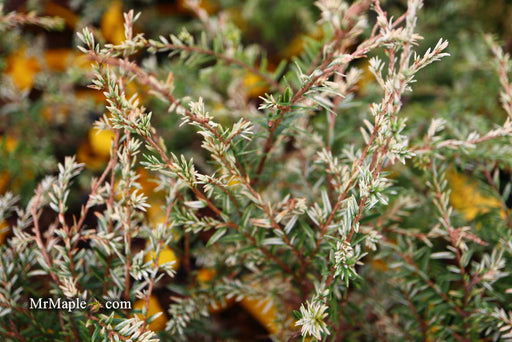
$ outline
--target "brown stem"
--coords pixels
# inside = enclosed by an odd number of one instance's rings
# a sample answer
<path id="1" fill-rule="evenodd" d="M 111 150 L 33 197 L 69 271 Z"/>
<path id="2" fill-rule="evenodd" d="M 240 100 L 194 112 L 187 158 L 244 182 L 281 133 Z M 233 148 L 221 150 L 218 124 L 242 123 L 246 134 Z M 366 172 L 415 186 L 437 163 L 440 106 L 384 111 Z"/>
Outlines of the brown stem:
<path id="1" fill-rule="evenodd" d="M 398 255 L 410 266 L 414 269 L 419 276 L 424 280 L 429 287 L 433 290 L 449 305 L 462 317 L 465 317 L 466 313 L 459 307 L 455 305 L 445 293 L 441 291 L 431 279 L 422 277 L 420 269 L 414 261 L 412 257 L 406 255 L 400 251 L 397 251 Z"/>
<path id="2" fill-rule="evenodd" d="M 114 152 L 111 159 L 112 163 L 110 179 L 110 183 L 112 186 L 112 191 L 110 192 L 108 201 L 106 202 L 107 210 L 113 210 L 115 197 L 115 192 L 113 186 L 115 183 L 115 166 L 118 162 L 118 155 Z M 107 264 L 103 289 L 103 293 L 106 295 L 110 285 L 111 280 L 110 277 L 110 268 L 113 258 L 112 254 L 107 257 Z M 114 151 L 118 151 L 119 147 L 120 139 L 120 130 L 116 130 L 115 134 L 114 147 Z M 112 233 L 114 224 L 112 217 L 109 217 L 108 233 Z M 111 164 L 109 161 L 109 165 Z"/>
<path id="3" fill-rule="evenodd" d="M 46 250 L 46 246 L 42 238 L 39 223 L 39 218 L 38 207 L 41 200 L 42 192 L 42 188 L 40 184 L 36 191 L 36 195 L 35 200 L 31 208 L 31 213 L 34 225 L 34 230 L 36 235 L 35 240 L 38 247 L 41 252 L 46 263 L 51 277 L 57 285 L 61 285 L 60 280 L 56 274 L 53 270 L 53 263 L 52 259 Z"/>
<path id="4" fill-rule="evenodd" d="M 422 334 L 422 341 L 426 342 L 427 340 L 427 333 L 428 327 L 424 319 L 420 315 L 416 309 L 411 298 L 407 292 L 407 291 L 403 290 L 401 291 L 405 298 L 409 307 L 419 326 Z"/>
<path id="5" fill-rule="evenodd" d="M 75 341 L 80 341 L 80 338 L 78 330 L 72 315 L 69 311 L 68 314 L 68 318 L 71 324 L 71 330 L 75 339 Z"/>
<path id="6" fill-rule="evenodd" d="M 126 220 L 124 223 L 124 228 L 125 240 L 127 251 L 126 257 L 125 272 L 125 288 L 124 295 L 126 299 L 130 299 L 130 279 L 131 257 L 131 237 L 132 233 L 131 226 L 131 203 L 126 204 Z M 129 200 L 130 194 L 131 179 L 128 172 L 127 178 L 127 182 L 124 197 Z M 126 129 L 124 133 L 126 137 L 124 142 L 126 150 L 128 148 L 128 144 L 130 137 L 130 132 Z M 131 163 L 131 159 L 130 156 L 127 156 L 127 166 L 129 167 Z"/>
<path id="7" fill-rule="evenodd" d="M 10 330 L 6 328 L 2 329 L 5 330 L 5 334 L 12 337 L 16 338 L 20 341 L 22 341 L 27 342 L 27 341 L 21 334 L 18 330 L 17 326 L 14 323 L 11 318 L 9 318 L 9 322 L 11 329 L 11 331 L 8 331 Z"/>

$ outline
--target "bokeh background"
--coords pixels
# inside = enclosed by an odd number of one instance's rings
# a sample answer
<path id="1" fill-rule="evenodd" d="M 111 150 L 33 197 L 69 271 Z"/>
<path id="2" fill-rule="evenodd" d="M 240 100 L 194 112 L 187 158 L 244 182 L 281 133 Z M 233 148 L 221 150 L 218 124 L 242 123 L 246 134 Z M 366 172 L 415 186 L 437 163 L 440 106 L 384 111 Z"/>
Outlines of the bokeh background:
<path id="1" fill-rule="evenodd" d="M 70 215 L 77 214 L 86 199 L 91 177 L 100 173 L 110 156 L 110 142 L 114 132 L 97 132 L 92 125 L 105 111 L 104 95 L 88 87 L 93 73 L 86 57 L 77 48 L 77 31 L 88 25 L 101 42 L 117 44 L 124 40 L 122 12 L 130 9 L 143 12 L 134 29 L 152 38 L 179 32 L 183 26 L 193 33 L 202 28 L 200 21 L 182 0 L 172 1 L 141 0 L 137 1 L 72 0 L 68 1 L 3 1 L 3 15 L 13 11 L 61 18 L 52 30 L 29 24 L 0 26 L 0 194 L 9 191 L 19 195 L 21 206 L 29 200 L 37 183 L 44 175 L 56 172 L 57 162 L 62 162 L 65 156 L 76 155 L 79 162 L 85 163 L 86 169 L 75 183 L 70 200 Z M 450 57 L 429 67 L 427 72 L 420 73 L 413 93 L 406 98 L 403 115 L 408 117 L 410 125 L 425 131 L 434 116 L 448 120 L 447 130 L 452 137 L 462 139 L 472 130 L 483 132 L 492 128 L 495 122 L 503 122 L 506 116 L 498 102 L 499 85 L 484 38 L 485 33 L 491 33 L 508 52 L 512 49 L 512 2 L 504 0 L 427 1 L 419 14 L 418 32 L 425 37 L 419 48 L 421 52 L 432 46 L 442 37 L 448 40 Z M 267 69 L 290 68 L 294 59 L 304 53 L 307 42 L 322 41 L 323 33 L 316 23 L 319 13 L 312 0 L 200 0 L 200 7 L 219 20 L 230 20 L 236 28 L 232 31 L 244 45 L 257 44 L 263 48 L 268 58 Z M 207 105 L 222 122 L 233 122 L 243 108 L 240 103 L 257 107 L 268 88 L 258 76 L 241 70 L 236 75 L 218 68 L 212 72 L 201 72 L 196 65 L 183 66 L 165 54 L 139 54 L 135 59 L 159 78 L 165 79 L 170 71 L 175 75 L 176 97 L 203 97 Z M 158 128 L 171 152 L 193 157 L 199 168 L 209 169 L 201 150 L 199 137 L 188 127 L 178 127 L 178 116 L 167 114 L 167 105 L 154 97 L 141 85 L 135 82 L 127 88 L 128 95 L 135 94 L 154 115 L 154 126 Z M 500 207 L 499 200 L 486 194 L 486 189 L 471 172 L 476 166 L 454 159 L 453 170 L 448 177 L 452 187 L 451 203 L 461 214 L 461 219 L 478 223 L 490 211 Z M 251 310 L 251 305 L 236 304 L 215 313 L 219 334 L 224 327 L 237 325 L 237 338 L 264 336 L 266 332 L 262 325 L 266 318 Z M 354 95 L 361 106 L 378 98 L 380 94 L 366 61 L 358 61 L 353 65 L 362 69 L 363 76 Z M 150 173 L 140 167 L 139 172 L 143 190 L 153 204 L 161 203 L 162 195 L 157 192 Z M 339 126 L 339 145 L 359 125 L 360 115 L 346 115 L 343 127 Z M 406 1 L 383 1 L 382 6 L 397 17 L 406 10 Z M 409 168 L 395 169 L 397 182 L 405 185 L 413 179 L 414 170 Z M 156 297 L 162 307 L 168 305 L 169 288 L 156 289 Z M 12 217 L 1 223 L 0 244 L 10 233 L 9 226 L 16 218 Z M 509 178 L 510 153 L 503 151 L 502 177 Z M 156 222 L 162 219 L 162 213 L 149 209 L 146 219 Z M 176 290 L 186 271 L 181 266 L 176 281 Z M 206 271 L 201 273 L 202 281 L 209 281 L 213 276 Z M 373 267 L 387 269 L 384 262 L 376 260 Z M 478 164 L 480 151 L 476 150 L 471 157 Z M 240 95 L 239 103 L 233 103 L 233 91 Z M 91 215 L 87 224 L 94 226 L 95 218 Z M 419 218 L 412 216 L 404 220 L 413 222 Z"/>

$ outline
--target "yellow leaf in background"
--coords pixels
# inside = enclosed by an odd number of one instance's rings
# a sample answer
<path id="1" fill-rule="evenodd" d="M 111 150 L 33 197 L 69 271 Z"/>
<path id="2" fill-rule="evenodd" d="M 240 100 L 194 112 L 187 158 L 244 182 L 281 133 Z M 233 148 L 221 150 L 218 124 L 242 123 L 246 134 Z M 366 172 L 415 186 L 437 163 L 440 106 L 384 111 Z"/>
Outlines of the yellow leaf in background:
<path id="1" fill-rule="evenodd" d="M 75 27 L 78 20 L 78 18 L 76 14 L 75 14 L 69 9 L 53 2 L 47 2 L 45 6 L 45 14 L 51 16 L 56 16 L 62 18 L 70 28 L 74 28 Z"/>
<path id="2" fill-rule="evenodd" d="M 9 232 L 9 227 L 6 221 L 0 221 L 0 245 L 4 243 L 5 239 Z"/>
<path id="3" fill-rule="evenodd" d="M 161 250 L 159 257 L 158 258 L 158 265 L 161 265 L 170 262 L 175 262 L 171 266 L 174 271 L 175 269 L 175 271 L 179 269 L 180 263 L 178 258 L 172 249 L 166 246 Z M 146 263 L 151 262 L 153 267 L 153 260 L 156 259 L 156 254 L 155 250 L 145 254 L 144 257 L 144 262 Z"/>
<path id="4" fill-rule="evenodd" d="M 244 75 L 243 80 L 243 87 L 245 88 L 247 96 L 250 98 L 257 98 L 257 97 L 265 94 L 269 89 L 268 84 L 259 76 L 253 73 L 249 72 Z"/>
<path id="5" fill-rule="evenodd" d="M 82 53 L 76 53 L 72 55 L 72 65 L 80 69 L 83 71 L 91 70 L 92 69 L 91 64 L 92 63 L 89 59 L 87 55 Z M 103 93 L 96 91 L 97 92 L 101 94 Z"/>
<path id="6" fill-rule="evenodd" d="M 18 140 L 12 136 L 10 135 L 6 135 L 4 139 L 4 137 L 0 135 L 0 148 L 1 146 L 3 152 L 10 153 L 12 153 L 16 148 L 18 144 Z"/>
<path id="7" fill-rule="evenodd" d="M 241 182 L 238 177 L 232 176 L 227 185 L 231 187 L 232 186 L 234 186 L 240 184 Z"/>
<path id="8" fill-rule="evenodd" d="M 136 187 L 132 186 L 130 190 L 130 195 L 137 191 L 138 194 L 144 194 L 147 198 L 148 204 L 151 206 L 146 209 L 146 215 L 151 226 L 155 227 L 160 223 L 165 223 L 166 215 L 165 208 L 163 211 L 161 206 L 166 204 L 162 199 L 164 194 L 161 191 L 155 192 L 157 185 L 150 177 L 151 173 L 144 168 L 137 168 L 135 171 L 138 177 L 137 177 L 136 181 L 141 187 Z M 126 195 L 124 190 L 119 189 L 119 180 L 116 180 L 114 187 L 116 200 L 120 200 Z M 173 233 L 177 233 L 174 229 Z"/>
<path id="9" fill-rule="evenodd" d="M 53 103 L 55 104 L 50 104 L 42 108 L 41 113 L 42 117 L 48 122 L 65 123 L 69 114 L 69 108 L 66 104 L 58 103 Z"/>
<path id="10" fill-rule="evenodd" d="M 76 98 L 80 100 L 85 100 L 90 99 L 94 101 L 94 103 L 99 104 L 103 104 L 105 101 L 105 95 L 100 91 L 89 89 L 83 89 L 81 90 L 77 90 L 75 93 Z"/>
<path id="11" fill-rule="evenodd" d="M 218 11 L 218 7 L 216 3 L 210 0 L 199 0 L 199 7 L 200 7 L 205 10 L 209 15 L 213 14 Z"/>
<path id="12" fill-rule="evenodd" d="M 494 197 L 482 194 L 480 190 L 477 182 L 473 181 L 468 177 L 460 173 L 449 171 L 446 177 L 451 189 L 450 198 L 450 204 L 457 210 L 462 213 L 465 219 L 469 221 L 474 220 L 477 215 L 488 213 L 493 209 L 502 208 L 500 200 Z M 503 219 L 506 214 L 502 209 L 500 215 Z"/>
<path id="13" fill-rule="evenodd" d="M 277 314 L 277 309 L 275 305 L 270 298 L 266 299 L 252 299 L 245 297 L 239 304 L 248 312 L 271 334 L 275 334 L 279 332 L 278 324 L 276 324 Z"/>
<path id="14" fill-rule="evenodd" d="M 281 58 L 290 59 L 295 56 L 299 56 L 304 50 L 306 42 L 308 38 L 316 40 L 320 40 L 323 39 L 324 35 L 323 29 L 320 27 L 316 27 L 314 31 L 308 34 L 302 34 L 293 39 L 287 47 L 280 54 Z"/>
<path id="15" fill-rule="evenodd" d="M 164 310 L 160 304 L 157 297 L 155 295 L 151 295 L 149 299 L 147 314 L 146 318 L 148 318 L 157 313 L 161 313 L 161 315 L 159 316 L 148 325 L 149 329 L 156 332 L 164 330 L 166 324 L 167 318 L 165 314 Z M 142 310 L 145 305 L 145 301 L 141 299 L 134 302 L 134 309 Z M 135 315 L 140 319 L 144 319 L 140 313 Z"/>
<path id="16" fill-rule="evenodd" d="M 198 270 L 196 276 L 196 280 L 198 284 L 201 288 L 208 288 L 208 283 L 211 283 L 217 275 L 217 271 L 212 268 L 202 268 Z M 225 298 L 222 300 L 216 300 L 209 304 L 208 308 L 209 314 L 216 314 L 224 311 L 230 307 L 236 302 L 234 297 L 229 298 Z"/>
<path id="17" fill-rule="evenodd" d="M 222 11 L 228 15 L 231 22 L 235 24 L 235 25 L 241 32 L 245 33 L 249 30 L 249 25 L 243 15 L 240 15 L 241 11 L 241 6 L 231 6 L 222 10 Z"/>
<path id="18" fill-rule="evenodd" d="M 73 54 L 70 49 L 51 49 L 44 51 L 44 59 L 48 68 L 53 71 L 63 72 L 66 70 L 70 58 Z"/>
<path id="19" fill-rule="evenodd" d="M 137 182 L 141 185 L 142 189 L 142 192 L 148 197 L 152 197 L 150 196 L 154 193 L 157 186 L 156 182 L 152 181 L 151 177 L 151 173 L 146 169 L 141 167 L 136 170 L 136 172 L 139 177 L 137 178 Z"/>
<path id="20" fill-rule="evenodd" d="M 134 95 L 136 95 L 136 99 L 140 102 L 138 103 L 142 103 L 142 100 L 139 94 L 140 92 L 145 91 L 141 88 L 143 87 L 139 87 L 133 82 L 131 82 L 127 84 L 125 88 L 126 98 L 129 99 Z M 147 88 L 144 89 L 148 90 Z"/>
<path id="21" fill-rule="evenodd" d="M 84 141 L 79 147 L 77 153 L 77 161 L 81 163 L 85 163 L 87 168 L 93 171 L 97 171 L 101 169 L 105 165 L 107 160 L 103 157 L 94 154 L 88 141 Z"/>
<path id="22" fill-rule="evenodd" d="M 112 1 L 110 5 L 105 12 L 102 17 L 100 27 L 101 25 L 101 30 L 104 37 L 108 42 L 115 44 L 121 44 L 125 40 L 124 27 L 124 21 L 122 9 L 122 1 Z"/>
<path id="23" fill-rule="evenodd" d="M 387 262 L 381 259 L 371 259 L 369 263 L 373 268 L 374 269 L 381 272 L 385 272 L 389 270 L 389 267 Z"/>
<path id="24" fill-rule="evenodd" d="M 9 135 L 4 137 L 0 135 L 0 158 L 5 158 L 9 154 L 13 152 L 16 148 L 18 143 L 17 139 Z M 0 194 L 6 191 L 10 181 L 11 181 L 11 176 L 9 171 L 5 170 L 0 172 Z"/>
<path id="25" fill-rule="evenodd" d="M 166 211 L 165 207 L 166 205 L 165 201 L 157 196 L 150 197 L 148 200 L 148 204 L 151 206 L 146 209 L 146 216 L 148 220 L 149 224 L 152 228 L 156 228 L 158 224 L 165 224 L 166 220 Z M 179 231 L 175 229 L 172 229 L 173 241 L 179 241 L 180 237 Z"/>
<path id="26" fill-rule="evenodd" d="M 115 133 L 110 130 L 99 130 L 95 128 L 91 128 L 89 132 L 88 137 L 91 149 L 94 154 L 102 158 L 106 159 L 110 158 L 110 153 L 112 140 L 115 138 Z"/>
<path id="27" fill-rule="evenodd" d="M 217 273 L 218 272 L 214 269 L 208 268 L 201 268 L 197 273 L 196 278 L 197 282 L 201 284 L 204 284 L 210 282 L 216 277 Z"/>
<path id="28" fill-rule="evenodd" d="M 26 168 L 22 167 L 20 171 L 14 174 L 11 173 L 8 169 L 0 170 L 0 194 L 8 190 L 9 190 L 15 193 L 18 192 L 25 182 L 30 179 L 34 179 L 34 174 L 33 169 L 28 167 Z M 18 145 L 18 139 L 11 135 L 4 136 L 0 135 L 0 159 L 4 159 L 11 158 L 11 160 L 18 157 L 17 155 L 12 155 L 16 149 Z M 26 165 L 26 163 L 23 159 L 19 160 L 17 159 L 21 165 Z"/>
<path id="29" fill-rule="evenodd" d="M 242 183 L 242 179 L 238 176 L 234 175 L 230 175 L 224 168 L 219 167 L 217 170 L 223 177 L 225 182 L 227 182 L 227 186 L 231 187 Z"/>
<path id="30" fill-rule="evenodd" d="M 137 189 L 140 194 L 141 192 L 151 200 L 155 197 L 156 192 L 155 191 L 157 185 L 151 178 L 151 173 L 144 168 L 137 168 L 135 171 L 136 175 L 138 176 L 136 180 L 140 184 L 140 189 Z M 120 199 L 121 195 L 118 190 L 118 182 L 116 181 L 114 188 L 118 194 L 117 193 L 116 198 Z M 136 191 L 133 187 L 131 192 Z M 165 212 L 164 215 L 165 218 Z"/>
<path id="31" fill-rule="evenodd" d="M 235 297 L 230 297 L 232 298 L 225 298 L 223 301 L 219 300 L 214 302 L 208 306 L 208 312 L 211 314 L 217 314 L 222 312 L 228 309 L 233 306 L 235 302 Z"/>
<path id="32" fill-rule="evenodd" d="M 39 63 L 35 57 L 28 57 L 26 54 L 27 50 L 26 48 L 22 48 L 6 58 L 6 62 L 7 66 L 5 70 L 6 74 L 10 75 L 13 80 L 14 84 L 21 90 L 31 89 L 33 87 L 35 76 L 41 69 Z"/>
<path id="33" fill-rule="evenodd" d="M 377 83 L 375 77 L 369 68 L 370 64 L 368 61 L 365 61 L 363 65 L 359 68 L 363 71 L 362 72 L 361 76 L 357 83 L 357 87 L 362 95 L 364 95 L 368 93 L 369 85 Z"/>
<path id="34" fill-rule="evenodd" d="M 8 171 L 2 171 L 4 172 L 0 172 L 0 194 L 5 192 L 9 183 L 10 179 L 10 175 Z"/>
<path id="35" fill-rule="evenodd" d="M 147 208 L 146 211 L 149 223 L 154 227 L 155 227 L 160 223 L 165 223 L 166 217 L 166 213 L 164 209 L 165 202 L 162 200 L 155 200 L 151 201 L 148 201 L 148 204 L 151 206 Z"/>

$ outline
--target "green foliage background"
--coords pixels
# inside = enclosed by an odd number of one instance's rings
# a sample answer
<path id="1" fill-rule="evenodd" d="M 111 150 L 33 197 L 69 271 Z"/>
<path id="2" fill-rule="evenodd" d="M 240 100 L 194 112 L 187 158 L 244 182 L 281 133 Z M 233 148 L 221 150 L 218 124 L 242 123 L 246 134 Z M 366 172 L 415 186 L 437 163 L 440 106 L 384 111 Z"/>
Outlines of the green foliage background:
<path id="1" fill-rule="evenodd" d="M 380 339 L 384 340 L 473 341 L 499 340 L 506 332 L 499 332 L 499 319 L 490 314 L 497 307 L 512 311 L 510 267 L 511 256 L 510 195 L 512 152 L 510 135 L 482 143 L 476 148 L 447 150 L 438 160 L 431 155 L 415 158 L 386 169 L 394 183 L 389 193 L 390 204 L 374 210 L 360 222 L 385 233 L 382 245 L 363 259 L 356 276 L 329 314 L 337 331 L 324 339 L 351 341 Z M 112 1 L 4 1 L 3 12 L 32 10 L 39 15 L 63 16 L 63 21 L 50 31 L 35 24 L 3 27 L 0 36 L 0 71 L 2 75 L 0 95 L 0 192 L 13 191 L 18 197 L 17 207 L 28 205 L 37 183 L 46 175 L 58 173 L 57 165 L 65 156 L 79 153 L 78 160 L 88 166 L 71 187 L 67 220 L 71 222 L 87 199 L 92 177 L 99 177 L 109 158 L 91 150 L 91 126 L 105 112 L 105 100 L 98 101 L 88 87 L 92 74 L 73 57 L 80 54 L 75 47 L 79 44 L 75 32 L 86 26 L 93 27 L 101 43 L 109 43 L 108 33 L 117 22 L 101 23 Z M 421 53 L 434 46 L 441 37 L 449 41 L 450 56 L 420 72 L 412 91 L 405 96 L 401 115 L 409 120 L 406 132 L 412 146 L 420 146 L 433 118 L 446 119 L 443 139 L 465 140 L 472 131 L 484 134 L 504 122 L 507 116 L 499 101 L 500 86 L 493 57 L 483 35 L 490 32 L 507 53 L 512 47 L 512 5 L 504 0 L 489 1 L 462 0 L 458 1 L 427 1 L 419 14 L 417 32 L 425 37 L 417 49 Z M 255 57 L 251 62 L 263 71 L 273 72 L 277 69 L 293 83 L 294 62 L 307 65 L 325 38 L 316 31 L 319 12 L 313 1 L 229 0 L 208 0 L 201 5 L 212 13 L 233 23 L 224 38 L 234 44 L 259 46 L 265 58 Z M 205 56 L 184 63 L 178 58 L 168 58 L 166 53 L 141 52 L 133 58 L 158 79 L 165 80 L 172 71 L 176 97 L 203 98 L 207 108 L 221 124 L 229 126 L 263 103 L 260 97 L 271 90 L 261 79 L 253 78 L 246 72 Z M 427 183 L 436 184 L 436 175 L 429 171 L 430 158 L 436 159 L 440 174 L 446 171 L 448 183 L 442 190 L 451 189 L 450 204 L 455 209 L 451 221 L 454 226 L 466 227 L 488 245 L 471 244 L 466 265 L 484 263 L 488 255 L 500 254 L 505 263 L 500 270 L 506 273 L 484 296 L 485 285 L 475 289 L 474 302 L 465 303 L 461 279 L 446 270 L 455 263 L 431 256 L 446 250 L 447 241 L 434 238 L 429 246 L 423 239 L 439 222 L 436 201 Z M 193 159 L 197 170 L 210 175 L 217 172 L 194 127 L 179 127 L 180 117 L 167 113 L 168 105 L 136 83 L 141 102 L 154 114 L 152 124 L 157 128 L 169 152 Z M 332 141 L 333 155 L 341 154 L 348 144 L 365 144 L 358 128 L 366 117 L 368 104 L 379 100 L 382 92 L 368 70 L 368 60 L 353 61 L 351 66 L 362 68 L 362 78 L 356 91 L 340 104 Z M 177 33 L 184 27 L 197 37 L 204 26 L 180 1 L 123 1 L 122 10 L 134 9 L 142 14 L 134 29 L 151 38 Z M 193 322 L 187 329 L 190 339 L 226 340 L 230 338 L 245 340 L 250 336 L 269 334 L 260 322 L 237 304 L 226 312 L 214 315 L 206 322 Z M 53 332 L 56 317 L 37 311 L 33 316 L 16 315 L 15 325 L 28 340 L 67 340 L 72 336 L 65 331 Z M 309 195 L 293 189 L 303 181 L 294 174 L 285 177 L 281 159 L 271 159 L 261 177 L 259 190 L 277 188 L 283 193 Z M 182 266 L 176 279 L 168 279 L 156 291 L 162 305 L 168 308 L 171 295 L 185 295 L 197 282 L 194 277 L 200 268 L 192 259 L 192 266 Z M 21 70 L 29 70 L 30 57 L 39 65 L 33 76 L 33 85 L 22 91 L 17 87 L 11 63 L 25 63 Z M 294 117 L 283 123 L 283 150 L 292 153 L 295 142 Z M 328 113 L 320 108 L 310 122 L 311 129 L 325 135 Z M 407 8 L 406 1 L 382 1 L 382 6 L 390 16 L 399 17 Z M 49 50 L 59 51 L 68 62 L 62 70 L 53 69 L 45 58 Z M 468 306 L 468 317 L 460 317 L 450 304 L 440 300 L 438 291 L 450 295 L 455 305 Z M 27 295 L 48 293 L 48 279 L 42 277 L 41 283 L 26 286 Z M 248 155 L 246 169 L 255 170 L 260 159 L 242 146 L 238 151 Z M 253 116 L 263 139 L 271 118 Z M 191 241 L 198 257 L 212 234 Z M 162 197 L 152 186 L 142 187 L 148 197 L 157 200 Z M 42 220 L 47 227 L 57 216 L 46 208 Z M 2 316 L 0 333 L 8 337 L 9 320 Z M 211 261 L 218 270 L 216 281 L 230 272 Z M 182 242 L 172 245 L 180 258 L 185 254 Z M 4 220 L 9 227 L 15 225 L 17 218 L 15 214 Z M 92 227 L 98 223 L 93 214 L 85 222 Z M 160 332 L 162 340 L 176 338 L 168 332 Z M 144 238 L 132 242 L 143 250 Z M 403 261 L 405 253 L 413 260 L 412 264 Z M 80 325 L 80 333 L 86 336 L 89 330 Z M 89 150 L 81 160 L 79 150 Z M 7 237 L 13 237 L 10 228 L 6 228 Z M 372 24 L 363 35 L 370 36 Z M 273 282 L 265 277 L 261 285 Z M 13 249 L 4 242 L 4 251 Z M 375 14 L 369 14 L 369 19 L 373 24 Z M 90 287 L 102 287 L 100 281 Z M 424 285 L 430 281 L 437 287 Z M 37 326 L 27 327 L 36 320 Z M 152 220 L 147 214 L 142 220 Z"/>

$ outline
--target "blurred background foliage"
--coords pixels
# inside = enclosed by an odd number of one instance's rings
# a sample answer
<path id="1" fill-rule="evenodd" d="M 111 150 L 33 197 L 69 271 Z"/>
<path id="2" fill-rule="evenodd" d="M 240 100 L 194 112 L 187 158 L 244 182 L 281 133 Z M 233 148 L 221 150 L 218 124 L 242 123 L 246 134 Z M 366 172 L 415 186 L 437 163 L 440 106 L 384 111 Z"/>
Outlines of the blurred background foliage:
<path id="1" fill-rule="evenodd" d="M 135 31 L 145 33 L 147 37 L 167 36 L 184 28 L 196 33 L 201 27 L 183 1 L 6 1 L 3 13 L 34 11 L 38 14 L 61 17 L 65 23 L 62 28 L 51 31 L 29 25 L 20 26 L 4 31 L 0 38 L 0 68 L 2 75 L 1 114 L 2 157 L 0 163 L 0 191 L 12 190 L 27 199 L 40 176 L 50 171 L 66 155 L 76 153 L 81 161 L 86 162 L 91 172 L 97 172 L 108 158 L 108 147 L 111 136 L 104 132 L 98 135 L 90 131 L 91 123 L 104 112 L 104 99 L 102 95 L 87 88 L 90 76 L 89 62 L 76 48 L 75 31 L 86 25 L 96 28 L 96 34 L 106 42 L 119 43 L 124 37 L 122 11 L 132 8 L 143 13 Z M 418 76 L 417 86 L 407 101 L 404 112 L 415 128 L 420 124 L 427 126 L 428 118 L 439 115 L 452 123 L 465 122 L 450 128 L 453 137 L 461 137 L 472 129 L 483 131 L 505 117 L 496 98 L 500 85 L 491 66 L 488 49 L 482 37 L 484 32 L 490 32 L 503 42 L 506 51 L 512 47 L 512 25 L 508 19 L 512 8 L 505 0 L 487 1 L 462 0 L 458 1 L 426 1 L 419 22 L 419 33 L 426 37 L 423 47 L 434 46 L 438 36 L 449 40 L 451 57 Z M 201 0 L 200 5 L 210 13 L 231 21 L 238 27 L 232 31 L 244 45 L 257 44 L 263 47 L 268 58 L 267 69 L 273 70 L 284 60 L 290 65 L 303 51 L 307 40 L 322 40 L 323 34 L 315 23 L 318 14 L 312 0 L 292 1 L 251 0 L 242 2 L 231 0 Z M 203 96 L 216 114 L 228 120 L 237 115 L 226 104 L 227 95 L 235 80 L 220 65 L 209 72 L 200 72 L 192 65 L 188 68 L 177 68 L 173 60 L 163 55 L 137 57 L 158 76 L 164 77 L 172 70 L 177 83 L 176 96 Z M 156 118 L 171 150 L 182 150 L 194 145 L 191 130 L 176 128 L 176 116 L 159 114 Z M 255 101 L 268 90 L 258 76 L 241 72 L 239 82 L 246 96 Z M 358 94 L 362 106 L 376 96 L 373 77 L 362 62 L 363 76 Z M 156 113 L 164 111 L 163 105 L 140 86 L 132 85 L 128 92 L 139 96 L 148 108 Z M 405 1 L 382 1 L 389 13 L 401 13 L 406 7 Z M 343 145 L 343 127 L 339 127 L 339 146 Z M 354 127 L 340 119 L 340 126 Z M 347 115 L 348 120 L 360 120 L 357 116 Z"/>
<path id="2" fill-rule="evenodd" d="M 91 176 L 99 174 L 109 158 L 112 132 L 96 132 L 91 124 L 105 112 L 103 94 L 87 88 L 92 75 L 87 58 L 76 49 L 77 41 L 75 33 L 85 26 L 93 27 L 96 37 L 106 43 L 120 43 L 124 38 L 122 11 L 134 9 L 143 13 L 134 30 L 152 38 L 179 32 L 183 26 L 195 35 L 204 27 L 182 1 L 135 0 L 131 1 L 75 0 L 64 1 L 14 0 L 4 2 L 3 14 L 13 11 L 24 13 L 33 11 L 39 15 L 61 17 L 62 24 L 50 31 L 32 24 L 3 28 L 0 35 L 0 194 L 10 190 L 19 195 L 22 203 L 29 199 L 37 182 L 46 174 L 55 172 L 56 164 L 72 153 L 88 168 L 81 176 L 70 201 L 76 214 L 85 198 Z M 492 33 L 509 53 L 512 48 L 512 4 L 505 0 L 426 0 L 424 8 L 419 14 L 418 32 L 426 38 L 419 48 L 421 52 L 434 45 L 440 37 L 448 39 L 450 56 L 417 76 L 417 84 L 406 100 L 402 114 L 408 118 L 411 131 L 425 133 L 433 116 L 447 120 L 447 135 L 462 140 L 472 131 L 486 132 L 507 117 L 498 102 L 499 82 L 491 63 L 489 50 L 483 38 L 484 33 Z M 323 33 L 316 24 L 319 13 L 312 0 L 202 0 L 199 5 L 210 14 L 232 22 L 231 39 L 244 45 L 259 44 L 264 50 L 269 61 L 257 60 L 255 65 L 272 70 L 283 64 L 285 74 L 295 59 L 305 52 L 305 44 L 323 40 Z M 184 66 L 165 54 L 137 56 L 138 61 L 157 78 L 165 79 L 172 70 L 176 86 L 176 97 L 203 97 L 209 110 L 222 122 L 234 122 L 248 106 L 257 107 L 268 87 L 256 75 L 239 70 L 234 79 L 232 69 L 222 63 L 212 64 L 210 68 L 198 68 L 192 64 Z M 493 226 L 494 232 L 481 232 L 492 241 L 499 239 L 497 233 L 506 226 L 505 220 L 489 222 L 489 212 L 501 212 L 501 217 L 507 216 L 494 190 L 488 184 L 481 169 L 487 167 L 486 154 L 500 155 L 495 167 L 501 169 L 501 179 L 509 182 L 512 153 L 509 147 L 500 146 L 498 151 L 491 141 L 462 159 L 454 149 L 448 180 L 452 188 L 451 203 L 460 214 L 457 219 L 478 229 Z M 194 157 L 198 167 L 211 171 L 211 166 L 202 162 L 200 141 L 191 128 L 180 127 L 177 116 L 168 114 L 166 105 L 150 94 L 144 86 L 135 82 L 127 90 L 130 95 L 135 94 L 154 114 L 154 126 L 159 129 L 170 151 Z M 380 95 L 366 62 L 355 62 L 363 73 L 356 95 L 356 105 L 340 109 L 332 151 L 340 151 L 346 142 L 362 139 L 355 127 L 360 127 L 363 116 L 362 108 Z M 420 192 L 426 192 L 420 170 L 412 164 L 388 170 L 398 183 Z M 426 231 L 436 219 L 427 205 L 401 218 L 400 227 Z M 361 273 L 369 290 L 389 270 L 385 255 L 377 255 Z M 235 312 L 247 322 L 237 336 L 252 336 L 256 330 L 265 333 L 257 322 L 265 322 L 247 302 L 246 309 Z M 155 191 L 149 172 L 140 169 L 141 182 L 155 209 L 163 202 L 162 195 Z M 397 17 L 406 10 L 406 1 L 381 1 L 386 10 Z M 366 297 L 361 306 L 349 305 L 345 314 L 349 318 L 351 310 L 360 312 L 373 305 Z M 205 269 L 198 273 L 197 283 L 206 283 L 216 276 Z M 148 210 L 148 220 L 162 220 L 161 211 Z M 318 128 L 326 125 L 325 116 L 320 115 L 311 122 Z M 3 221 L 0 243 L 9 232 Z M 419 144 L 423 134 L 411 137 L 411 144 Z M 218 312 L 225 322 L 234 312 Z M 153 329 L 162 329 L 162 323 L 155 320 Z M 233 92 L 239 94 L 240 101 L 233 101 Z M 156 300 L 153 304 L 157 311 L 160 304 Z"/>

